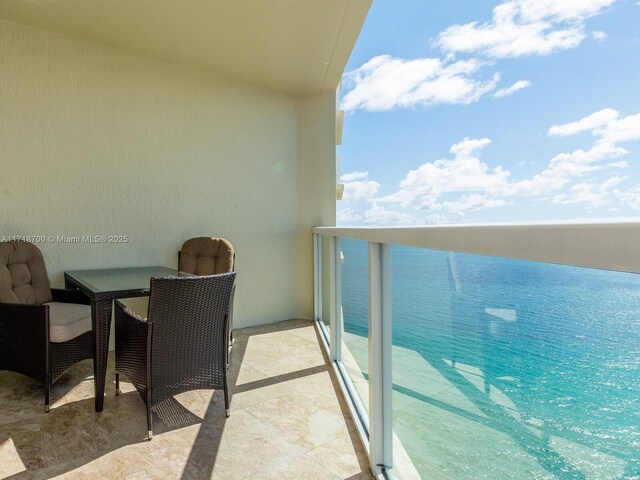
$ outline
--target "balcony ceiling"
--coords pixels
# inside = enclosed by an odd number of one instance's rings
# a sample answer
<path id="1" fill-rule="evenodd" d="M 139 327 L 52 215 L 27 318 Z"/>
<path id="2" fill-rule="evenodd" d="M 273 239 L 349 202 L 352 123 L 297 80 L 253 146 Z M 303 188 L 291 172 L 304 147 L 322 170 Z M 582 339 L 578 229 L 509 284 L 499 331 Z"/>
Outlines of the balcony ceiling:
<path id="1" fill-rule="evenodd" d="M 113 46 L 168 61 L 196 67 L 231 79 L 297 95 L 309 95 L 335 90 L 372 0 L 330 0 L 312 1 L 288 0 L 1 0 L 0 5 L 0 18 Z"/>

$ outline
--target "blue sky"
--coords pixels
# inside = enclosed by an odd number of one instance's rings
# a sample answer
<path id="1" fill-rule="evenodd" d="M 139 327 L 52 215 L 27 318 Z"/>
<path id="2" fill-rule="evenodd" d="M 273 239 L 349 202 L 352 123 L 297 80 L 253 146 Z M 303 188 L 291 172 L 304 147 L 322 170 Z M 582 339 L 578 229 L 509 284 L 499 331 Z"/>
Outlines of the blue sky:
<path id="1" fill-rule="evenodd" d="M 345 71 L 340 104 L 345 113 L 342 145 L 338 148 L 345 193 L 338 205 L 338 225 L 396 225 L 557 220 L 624 217 L 640 217 L 640 0 L 508 0 L 504 1 L 452 0 L 441 2 L 418 0 L 375 0 Z"/>

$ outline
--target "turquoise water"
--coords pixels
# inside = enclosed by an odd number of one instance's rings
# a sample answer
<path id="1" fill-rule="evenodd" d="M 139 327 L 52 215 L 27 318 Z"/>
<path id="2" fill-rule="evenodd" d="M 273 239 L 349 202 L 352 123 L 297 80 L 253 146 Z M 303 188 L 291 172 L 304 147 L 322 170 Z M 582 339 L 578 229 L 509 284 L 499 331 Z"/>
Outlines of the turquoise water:
<path id="1" fill-rule="evenodd" d="M 640 478 L 640 275 L 404 247 L 392 247 L 393 294 L 394 430 L 422 478 L 462 479 L 471 478 L 552 478 L 569 479 Z M 343 240 L 342 295 L 347 345 L 353 347 L 366 336 L 367 316 L 367 257 L 366 242 Z M 366 361 L 358 347 L 351 349 L 366 378 Z"/>

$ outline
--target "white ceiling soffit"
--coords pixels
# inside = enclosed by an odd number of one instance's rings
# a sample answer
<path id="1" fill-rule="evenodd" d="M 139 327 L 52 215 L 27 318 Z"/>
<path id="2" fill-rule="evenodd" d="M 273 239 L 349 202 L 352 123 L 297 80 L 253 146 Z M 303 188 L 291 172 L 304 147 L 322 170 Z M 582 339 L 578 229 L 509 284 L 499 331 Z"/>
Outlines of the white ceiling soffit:
<path id="1" fill-rule="evenodd" d="M 0 0 L 0 18 L 105 44 L 176 63 L 193 66 L 231 79 L 297 95 L 319 94 L 335 90 L 368 11 L 372 0 Z"/>

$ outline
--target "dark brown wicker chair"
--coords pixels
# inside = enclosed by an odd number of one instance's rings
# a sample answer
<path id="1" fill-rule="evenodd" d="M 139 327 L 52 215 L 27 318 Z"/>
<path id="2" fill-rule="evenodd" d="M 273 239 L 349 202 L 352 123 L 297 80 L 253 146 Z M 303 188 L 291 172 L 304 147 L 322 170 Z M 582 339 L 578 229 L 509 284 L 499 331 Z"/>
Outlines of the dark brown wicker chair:
<path id="1" fill-rule="evenodd" d="M 194 275 L 212 275 L 233 272 L 235 263 L 235 252 L 231 243 L 227 240 L 223 238 L 211 237 L 196 237 L 188 240 L 183 244 L 181 249 L 178 253 L 178 262 L 180 271 Z M 229 311 L 229 344 L 233 344 L 233 308 L 235 293 L 235 283 L 232 293 Z"/>
<path id="2" fill-rule="evenodd" d="M 116 333 L 116 394 L 119 394 L 119 375 L 124 374 L 132 382 L 146 404 L 149 440 L 153 435 L 153 409 L 162 402 L 182 392 L 197 389 L 223 389 L 227 416 L 229 415 L 229 398 L 227 378 L 228 351 L 226 337 L 228 330 L 228 315 L 229 303 L 236 273 L 228 273 L 223 275 L 152 278 L 147 320 L 132 311 L 120 301 L 116 301 L 115 317 Z"/>
<path id="3" fill-rule="evenodd" d="M 51 386 L 72 366 L 82 360 L 94 358 L 93 337 L 89 299 L 79 291 L 59 289 L 51 289 L 41 251 L 33 244 L 22 241 L 0 242 L 0 370 L 8 370 L 23 374 L 44 383 L 45 389 L 45 412 L 49 411 Z"/>

